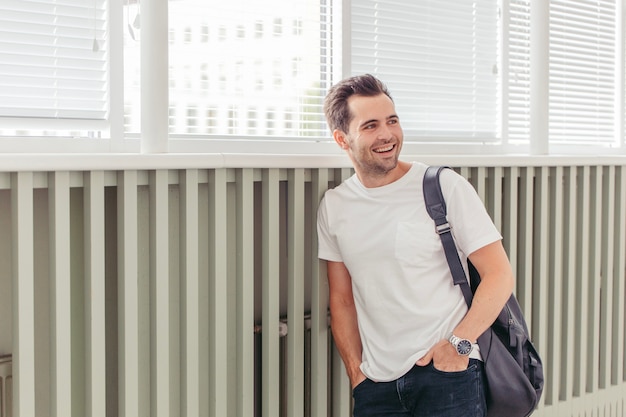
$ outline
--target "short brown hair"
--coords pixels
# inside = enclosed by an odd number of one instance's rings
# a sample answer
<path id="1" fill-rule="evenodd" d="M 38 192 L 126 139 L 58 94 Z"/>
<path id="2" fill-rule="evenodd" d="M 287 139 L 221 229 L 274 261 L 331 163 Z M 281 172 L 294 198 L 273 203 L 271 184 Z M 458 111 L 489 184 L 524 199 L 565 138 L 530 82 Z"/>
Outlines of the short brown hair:
<path id="1" fill-rule="evenodd" d="M 354 95 L 358 95 L 370 97 L 385 93 L 391 100 L 392 98 L 385 84 L 371 74 L 365 74 L 344 79 L 331 87 L 326 96 L 324 103 L 324 111 L 327 123 L 331 131 L 337 129 L 344 132 L 348 132 L 350 123 L 352 119 L 347 102 L 350 97 Z"/>

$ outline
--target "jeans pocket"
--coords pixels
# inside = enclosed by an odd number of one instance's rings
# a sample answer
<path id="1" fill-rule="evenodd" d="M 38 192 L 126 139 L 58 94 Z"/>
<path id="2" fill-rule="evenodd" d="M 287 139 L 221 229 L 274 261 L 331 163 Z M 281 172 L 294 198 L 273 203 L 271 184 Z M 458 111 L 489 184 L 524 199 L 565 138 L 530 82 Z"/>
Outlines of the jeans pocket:
<path id="1" fill-rule="evenodd" d="M 356 391 L 364 387 L 369 380 L 370 379 L 366 378 L 358 384 L 352 390 L 353 396 L 356 392 Z"/>
<path id="2" fill-rule="evenodd" d="M 456 375 L 460 376 L 464 374 L 468 374 L 475 373 L 479 365 L 472 360 L 470 360 L 470 361 L 467 368 L 463 370 L 457 371 L 443 371 L 436 368 L 433 361 L 429 365 L 429 366 L 433 372 L 443 375 L 448 375 L 452 376 Z"/>
<path id="3" fill-rule="evenodd" d="M 482 366 L 475 360 L 470 360 L 468 368 L 462 371 L 446 372 L 436 369 L 432 363 L 423 376 L 428 380 L 423 398 L 426 408 L 439 411 L 425 415 L 432 416 L 449 416 L 453 415 L 474 416 L 484 416 L 485 405 L 484 390 L 482 383 Z"/>

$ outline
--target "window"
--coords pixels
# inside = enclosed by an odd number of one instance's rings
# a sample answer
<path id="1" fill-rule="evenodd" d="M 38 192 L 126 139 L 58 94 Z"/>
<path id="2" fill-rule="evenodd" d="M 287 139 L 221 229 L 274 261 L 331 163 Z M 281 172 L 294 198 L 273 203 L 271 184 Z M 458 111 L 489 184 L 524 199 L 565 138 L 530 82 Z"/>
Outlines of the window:
<path id="1" fill-rule="evenodd" d="M 545 25 L 548 29 L 548 39 L 542 40 L 547 46 L 548 62 L 543 82 L 548 89 L 533 92 L 546 102 L 548 125 L 545 135 L 551 147 L 563 151 L 570 150 L 577 146 L 594 146 L 600 152 L 608 147 L 619 147 L 624 133 L 619 131 L 619 116 L 624 105 L 624 98 L 621 87 L 625 64 L 619 62 L 619 45 L 624 34 L 617 31 L 620 27 L 618 5 L 617 1 L 570 1 L 554 0 L 540 7 L 546 7 Z M 530 59 L 533 46 L 530 39 L 531 0 L 509 1 L 505 35 L 508 69 L 505 76 L 504 107 L 505 111 L 504 134 L 510 143 L 528 143 L 531 138 L 530 93 Z"/>
<path id="2" fill-rule="evenodd" d="M 202 123 L 193 117 L 173 119 L 169 129 L 172 140 L 189 138 L 189 134 L 210 139 L 213 135 L 279 137 L 294 136 L 299 139 L 328 137 L 327 128 L 321 110 L 331 68 L 330 50 L 321 50 L 320 15 L 320 0 L 284 0 L 209 2 L 202 0 L 179 0 L 168 3 L 170 39 L 185 38 L 184 44 L 169 42 L 170 86 L 186 86 L 186 88 L 170 88 L 170 107 L 178 114 L 185 113 L 184 109 L 191 101 L 197 107 L 197 114 L 206 114 L 209 109 L 228 116 L 228 120 L 217 124 L 227 128 L 217 131 L 212 123 Z M 232 118 L 245 118 L 251 114 L 268 115 L 265 121 L 253 120 L 254 129 L 245 127 L 251 125 L 246 121 Z M 127 92 L 139 99 L 135 89 L 139 82 L 127 79 Z M 127 63 L 126 75 L 140 74 L 128 66 L 140 64 L 136 62 Z M 140 125 L 126 126 L 127 132 L 139 134 Z M 192 41 L 192 33 L 202 33 L 198 42 Z M 140 112 L 135 104 L 125 107 L 132 112 Z M 293 62 L 299 63 L 297 73 L 293 69 Z M 127 114 L 127 120 L 139 119 Z M 286 28 L 287 21 L 295 27 Z"/>
<path id="3" fill-rule="evenodd" d="M 74 136 L 87 137 L 99 136 L 108 128 L 109 94 L 107 12 L 105 0 L 82 1 L 74 0 L 38 1 L 21 0 L 0 2 L 0 135 Z"/>
<path id="4" fill-rule="evenodd" d="M 402 113 L 402 122 L 408 140 L 439 143 L 451 141 L 469 144 L 492 142 L 505 146 L 529 144 L 531 131 L 530 99 L 531 95 L 531 43 L 530 23 L 532 8 L 548 7 L 546 23 L 549 37 L 539 41 L 548 44 L 549 65 L 544 75 L 548 91 L 537 90 L 532 92 L 548 104 L 548 131 L 544 133 L 551 146 L 599 145 L 603 147 L 619 147 L 624 140 L 618 128 L 624 104 L 621 86 L 624 75 L 624 63 L 620 61 L 619 46 L 624 35 L 619 33 L 621 14 L 618 1 L 577 1 L 553 0 L 548 3 L 538 2 L 532 5 L 530 0 L 510 0 L 501 6 L 495 1 L 447 1 L 429 2 L 352 0 L 351 60 L 351 74 L 371 72 L 386 80 Z"/>
<path id="5" fill-rule="evenodd" d="M 545 2 L 526 0 L 443 0 L 426 2 L 409 0 L 231 0 L 225 3 L 202 0 L 168 0 L 168 131 L 171 152 L 291 152 L 299 146 L 307 152 L 339 152 L 328 132 L 322 112 L 323 100 L 328 88 L 343 76 L 372 72 L 388 84 L 400 113 L 409 153 L 527 153 L 531 152 L 622 153 L 626 152 L 625 33 L 622 2 L 615 0 L 549 0 Z M 138 151 L 141 134 L 141 45 L 151 48 L 141 32 L 142 3 L 137 0 L 117 2 L 106 0 L 7 0 L 0 3 L 0 152 L 10 143 L 13 151 L 131 151 Z M 538 23 L 546 34 L 543 39 L 532 32 Z M 547 109 L 539 117 L 532 99 Z M 58 148 L 61 139 L 67 139 L 63 149 Z"/>
<path id="6" fill-rule="evenodd" d="M 498 3 L 494 1 L 468 1 L 442 0 L 434 2 L 352 0 L 351 74 L 374 73 L 386 82 L 401 113 L 402 125 L 408 140 L 436 139 L 440 140 L 493 141 L 500 137 L 500 60 L 498 42 L 500 27 Z"/>
<path id="7" fill-rule="evenodd" d="M 616 146 L 620 143 L 616 122 L 620 118 L 617 104 L 622 96 L 617 88 L 619 78 L 618 49 L 618 37 L 617 30 L 621 16 L 617 11 L 615 1 L 600 0 L 575 2 L 559 0 L 550 2 L 549 63 L 549 133 L 550 141 L 555 144 L 593 144 L 609 146 Z"/>

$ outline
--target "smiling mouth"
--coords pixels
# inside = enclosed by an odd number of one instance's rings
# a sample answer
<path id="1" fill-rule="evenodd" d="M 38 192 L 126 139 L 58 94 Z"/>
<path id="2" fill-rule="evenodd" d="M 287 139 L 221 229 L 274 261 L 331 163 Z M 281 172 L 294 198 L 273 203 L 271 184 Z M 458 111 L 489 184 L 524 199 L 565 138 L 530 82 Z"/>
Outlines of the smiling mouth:
<path id="1" fill-rule="evenodd" d="M 391 144 L 390 145 L 383 147 L 375 149 L 374 150 L 375 153 L 384 153 L 392 151 L 394 149 L 395 145 Z"/>

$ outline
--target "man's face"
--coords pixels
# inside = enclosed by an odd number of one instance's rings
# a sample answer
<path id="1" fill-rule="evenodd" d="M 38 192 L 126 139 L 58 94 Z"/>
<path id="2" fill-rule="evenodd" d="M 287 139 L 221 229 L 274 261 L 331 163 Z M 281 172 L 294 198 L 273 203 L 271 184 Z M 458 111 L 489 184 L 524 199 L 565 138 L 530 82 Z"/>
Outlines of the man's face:
<path id="1" fill-rule="evenodd" d="M 348 100 L 348 106 L 353 117 L 349 126 L 349 132 L 335 132 L 335 139 L 340 146 L 347 151 L 362 181 L 368 178 L 377 178 L 381 179 L 388 174 L 397 166 L 403 140 L 403 132 L 392 100 L 385 94 L 371 97 L 353 95 Z"/>

